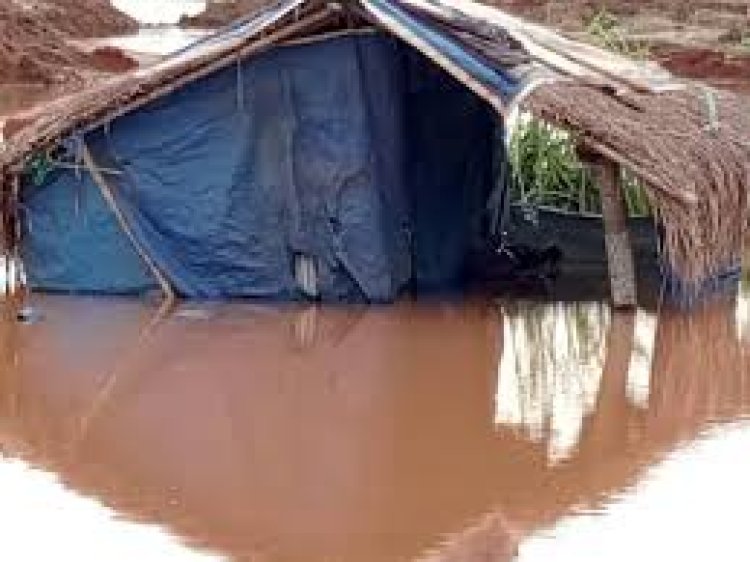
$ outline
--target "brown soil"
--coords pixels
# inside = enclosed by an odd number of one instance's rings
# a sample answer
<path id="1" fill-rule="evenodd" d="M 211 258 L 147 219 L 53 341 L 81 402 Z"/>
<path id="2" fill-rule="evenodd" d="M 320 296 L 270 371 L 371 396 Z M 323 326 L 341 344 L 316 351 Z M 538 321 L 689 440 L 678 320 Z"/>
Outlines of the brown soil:
<path id="1" fill-rule="evenodd" d="M 202 13 L 195 16 L 186 16 L 182 18 L 181 24 L 186 27 L 206 28 L 209 29 L 222 27 L 243 16 L 253 12 L 270 3 L 268 0 L 231 0 L 226 2 L 213 2 L 209 3 L 208 8 Z"/>
<path id="2" fill-rule="evenodd" d="M 35 21 L 45 23 L 69 37 L 85 38 L 107 36 L 135 32 L 138 28 L 138 24 L 128 16 L 113 8 L 108 0 L 36 0 L 23 2 L 33 6 L 31 11 L 25 10 Z"/>
<path id="3" fill-rule="evenodd" d="M 715 86 L 750 94 L 750 55 L 734 55 L 715 50 L 698 48 L 690 50 L 683 47 L 673 47 L 665 46 L 654 50 L 657 60 L 665 67 L 676 75 L 692 79 L 704 81 Z"/>
<path id="4" fill-rule="evenodd" d="M 92 67 L 99 71 L 109 73 L 123 73 L 133 70 L 138 67 L 138 63 L 132 58 L 125 54 L 121 49 L 111 46 L 102 46 L 93 50 L 89 57 L 89 62 Z"/>
<path id="5" fill-rule="evenodd" d="M 56 0 L 17 2 L 13 0 L 0 0 L 0 83 L 39 83 L 53 85 L 82 81 L 87 70 L 101 70 L 98 57 L 93 58 L 69 44 L 68 39 L 127 33 L 137 28 L 136 23 L 110 6 L 108 0 Z"/>

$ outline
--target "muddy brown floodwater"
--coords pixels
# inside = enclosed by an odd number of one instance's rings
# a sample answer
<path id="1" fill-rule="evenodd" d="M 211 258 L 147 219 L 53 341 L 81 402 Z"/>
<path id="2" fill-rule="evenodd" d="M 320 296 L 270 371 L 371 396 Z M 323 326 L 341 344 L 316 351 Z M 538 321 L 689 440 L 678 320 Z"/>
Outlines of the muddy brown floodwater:
<path id="1" fill-rule="evenodd" d="M 390 307 L 319 307 L 242 304 L 185 305 L 165 315 L 141 301 L 36 296 L 36 322 L 1 324 L 0 357 L 0 557 L 5 560 L 158 561 L 226 560 L 387 562 L 521 561 L 747 560 L 746 514 L 749 503 L 750 387 L 747 299 L 688 315 L 642 311 L 614 315 L 604 303 L 541 303 L 532 301 L 401 304 Z"/>

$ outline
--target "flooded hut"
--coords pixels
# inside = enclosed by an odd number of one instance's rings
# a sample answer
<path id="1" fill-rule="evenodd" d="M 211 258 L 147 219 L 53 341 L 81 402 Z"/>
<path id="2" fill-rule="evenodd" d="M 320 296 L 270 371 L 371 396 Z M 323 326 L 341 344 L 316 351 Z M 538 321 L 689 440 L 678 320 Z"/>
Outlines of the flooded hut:
<path id="1" fill-rule="evenodd" d="M 208 298 L 249 297 L 392 301 L 405 289 L 442 290 L 463 285 L 467 258 L 486 236 L 489 221 L 504 203 L 509 166 L 503 144 L 521 107 L 574 132 L 582 152 L 600 177 L 614 303 L 633 304 L 635 275 L 618 183 L 620 165 L 643 180 L 659 224 L 665 276 L 676 295 L 690 302 L 720 287 L 738 268 L 748 209 L 746 190 L 750 176 L 750 114 L 738 97 L 679 84 L 657 67 L 631 61 L 564 38 L 495 9 L 468 2 L 425 0 L 361 0 L 342 2 L 283 0 L 157 63 L 43 107 L 0 148 L 4 249 L 33 289 L 68 292 L 141 293 L 160 287 L 168 297 Z"/>

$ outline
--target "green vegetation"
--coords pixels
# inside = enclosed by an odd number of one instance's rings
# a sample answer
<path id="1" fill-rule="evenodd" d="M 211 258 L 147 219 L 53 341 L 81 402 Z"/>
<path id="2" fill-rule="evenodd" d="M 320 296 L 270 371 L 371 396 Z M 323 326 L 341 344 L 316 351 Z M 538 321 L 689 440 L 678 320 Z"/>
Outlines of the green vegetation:
<path id="1" fill-rule="evenodd" d="M 600 194 L 598 187 L 577 156 L 575 139 L 568 133 L 525 114 L 511 141 L 510 158 L 514 171 L 514 180 L 511 185 L 514 201 L 530 207 L 545 207 L 569 212 L 599 214 L 601 210 Z M 651 213 L 646 195 L 640 183 L 631 175 L 625 173 L 623 177 L 624 195 L 628 211 L 631 216 L 645 216 Z"/>
<path id="2" fill-rule="evenodd" d="M 53 168 L 53 166 L 47 154 L 37 154 L 27 164 L 25 171 L 26 175 L 30 178 L 33 185 L 37 187 L 42 185 L 46 180 Z"/>
<path id="3" fill-rule="evenodd" d="M 630 39 L 623 29 L 618 18 L 613 14 L 603 8 L 592 17 L 586 24 L 585 29 L 587 34 L 594 43 L 601 47 L 633 59 L 644 60 L 650 57 L 650 47 L 647 42 Z"/>
<path id="4" fill-rule="evenodd" d="M 741 50 L 745 51 L 750 50 L 750 29 L 745 26 L 732 26 L 719 37 L 719 41 L 726 46 L 739 48 Z"/>

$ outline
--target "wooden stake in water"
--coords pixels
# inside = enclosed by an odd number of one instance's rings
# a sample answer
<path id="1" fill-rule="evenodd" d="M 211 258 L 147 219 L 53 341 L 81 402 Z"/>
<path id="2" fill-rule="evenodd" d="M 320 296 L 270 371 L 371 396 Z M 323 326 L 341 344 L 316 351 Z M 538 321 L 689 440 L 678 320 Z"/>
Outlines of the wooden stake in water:
<path id="1" fill-rule="evenodd" d="M 600 160 L 592 165 L 601 191 L 601 201 L 605 235 L 605 243 L 608 262 L 612 302 L 616 308 L 631 308 L 637 305 L 635 270 L 633 252 L 627 225 L 627 215 L 621 187 L 621 176 L 619 166 L 611 161 L 607 160 Z"/>

